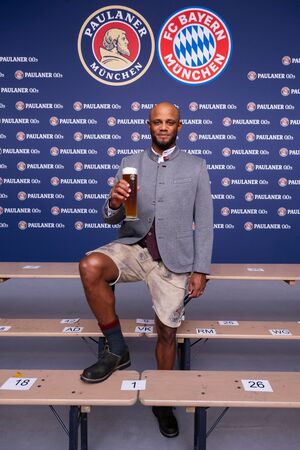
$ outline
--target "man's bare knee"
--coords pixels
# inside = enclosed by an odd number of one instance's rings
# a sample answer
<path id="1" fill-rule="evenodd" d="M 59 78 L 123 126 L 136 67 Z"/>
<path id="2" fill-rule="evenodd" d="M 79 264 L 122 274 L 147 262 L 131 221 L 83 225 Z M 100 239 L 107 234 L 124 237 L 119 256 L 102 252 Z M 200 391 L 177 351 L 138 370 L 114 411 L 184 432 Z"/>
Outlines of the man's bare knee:
<path id="1" fill-rule="evenodd" d="M 92 282 L 96 281 L 103 280 L 110 282 L 115 280 L 118 276 L 118 269 L 113 260 L 106 255 L 97 252 L 93 252 L 82 259 L 79 264 L 79 269 L 82 280 Z"/>
<path id="2" fill-rule="evenodd" d="M 164 324 L 156 317 L 156 325 L 158 337 L 158 340 L 163 343 L 168 345 L 172 345 L 174 342 L 176 338 L 176 330 L 178 329 L 170 327 Z"/>

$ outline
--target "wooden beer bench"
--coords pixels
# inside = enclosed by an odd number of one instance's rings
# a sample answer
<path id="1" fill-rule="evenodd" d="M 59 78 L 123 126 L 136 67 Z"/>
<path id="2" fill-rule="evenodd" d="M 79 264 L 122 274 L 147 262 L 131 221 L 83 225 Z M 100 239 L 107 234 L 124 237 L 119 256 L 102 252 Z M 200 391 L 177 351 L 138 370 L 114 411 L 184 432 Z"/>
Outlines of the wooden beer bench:
<path id="1" fill-rule="evenodd" d="M 177 338 L 179 353 L 179 364 L 180 368 L 186 370 L 190 369 L 190 355 L 191 339 L 246 339 L 299 339 L 300 328 L 300 324 L 296 322 L 276 321 L 204 321 L 184 320 L 177 331 Z M 293 287 L 300 278 L 300 264 L 212 264 L 211 270 L 211 274 L 207 276 L 208 280 L 271 281 L 283 281 Z M 147 333 L 147 337 L 157 337 L 155 327 L 152 333 Z M 222 326 L 220 322 L 228 322 Z"/>
<path id="2" fill-rule="evenodd" d="M 22 406 L 35 405 L 47 405 L 52 407 L 58 405 L 70 407 L 69 414 L 69 428 L 68 432 L 69 438 L 69 450 L 78 450 L 78 432 L 80 427 L 80 432 L 81 450 L 88 450 L 88 420 L 87 415 L 90 411 L 92 406 L 130 406 L 136 403 L 138 390 L 121 390 L 122 380 L 139 380 L 140 376 L 138 372 L 134 371 L 118 371 L 113 373 L 105 382 L 96 384 L 88 384 L 81 381 L 80 376 L 81 371 L 76 370 L 0 370 L 0 405 L 17 405 Z M 9 379 L 10 389 L 3 389 L 2 386 Z M 36 379 L 32 385 L 28 390 L 23 390 L 31 384 L 31 379 Z"/>
<path id="3" fill-rule="evenodd" d="M 163 406 L 184 407 L 189 412 L 194 412 L 194 450 L 206 450 L 207 426 L 207 407 L 218 407 L 227 408 L 231 407 L 254 408 L 300 408 L 300 372 L 241 372 L 209 371 L 205 372 L 190 370 L 192 371 L 146 371 L 142 373 L 142 379 L 146 380 L 146 389 L 139 392 L 139 399 L 144 406 Z M 270 386 L 272 392 L 268 391 Z M 211 428 L 215 427 L 215 423 Z"/>
<path id="4" fill-rule="evenodd" d="M 59 337 L 68 338 L 72 337 L 87 338 L 96 338 L 98 341 L 98 357 L 102 352 L 105 345 L 105 341 L 103 334 L 99 328 L 95 319 L 65 319 L 60 318 L 54 319 L 36 318 L 32 319 L 18 318 L 0 318 L 0 337 L 37 337 L 41 338 L 46 337 Z M 137 324 L 135 320 L 131 319 L 120 319 L 122 331 L 125 338 L 138 337 L 144 336 L 145 333 L 143 332 L 144 326 Z M 64 321 L 71 321 L 68 323 Z M 138 329 L 142 331 L 135 331 Z"/>
<path id="5" fill-rule="evenodd" d="M 10 279 L 26 279 L 30 278 L 51 279 L 73 279 L 80 278 L 78 263 L 68 262 L 64 263 L 58 262 L 49 262 L 51 263 L 37 262 L 30 263 L 24 262 L 0 262 L 0 282 L 8 281 Z"/>
<path id="6" fill-rule="evenodd" d="M 104 345 L 103 335 L 99 328 L 95 319 L 80 319 L 76 322 L 62 323 L 63 318 L 49 319 L 32 318 L 28 319 L 0 318 L 0 337 L 82 337 L 99 338 L 98 353 L 100 353 Z M 45 263 L 0 263 L 0 283 L 13 279 L 80 279 L 78 263 Z M 137 326 L 143 331 L 143 327 L 138 325 L 134 319 L 120 319 L 121 327 L 125 338 L 134 337 L 140 337 L 146 334 L 142 331 L 136 331 Z"/>
<path id="7" fill-rule="evenodd" d="M 300 340 L 300 322 L 284 321 L 210 321 L 184 320 L 177 331 L 177 339 L 179 354 L 179 367 L 183 370 L 189 370 L 191 362 L 190 350 L 191 348 L 191 339 L 201 340 L 214 339 L 226 339 L 239 340 L 243 339 L 266 340 Z M 147 333 L 147 337 L 158 337 L 154 326 L 153 332 Z"/>
<path id="8" fill-rule="evenodd" d="M 276 322 L 240 321 L 238 326 L 220 325 L 218 321 L 192 321 L 188 320 L 183 322 L 177 333 L 177 337 L 179 345 L 180 367 L 184 369 L 190 369 L 190 339 L 209 338 L 222 339 L 299 339 L 299 332 L 300 324 L 291 322 Z M 284 281 L 292 286 L 300 279 L 300 264 L 211 264 L 211 274 L 206 278 L 213 280 Z M 0 336 L 62 336 L 101 337 L 102 335 L 94 320 L 80 319 L 79 323 L 69 324 L 73 331 L 66 332 L 67 324 L 64 328 L 58 319 L 1 319 L 0 326 L 12 326 L 8 331 L 2 332 L 0 327 Z M 78 263 L 42 263 L 38 262 L 30 263 L 2 263 L 0 265 L 0 283 L 12 279 L 79 279 Z M 145 334 L 149 337 L 156 337 L 156 330 L 136 332 L 136 320 L 121 320 L 122 327 L 125 337 L 138 337 Z M 99 347 L 100 352 L 103 342 L 100 338 Z M 196 330 L 204 329 L 201 335 Z M 276 330 L 272 335 L 269 330 Z M 287 334 L 285 330 L 289 330 L 291 334 Z M 76 333 L 78 327 L 82 329 Z"/>
<path id="9" fill-rule="evenodd" d="M 21 337 L 93 337 L 98 338 L 103 336 L 95 319 L 65 319 L 61 318 L 53 319 L 37 318 L 33 319 L 13 318 L 0 318 L 0 336 Z M 134 330 L 139 326 L 134 319 L 120 319 L 122 330 L 125 337 L 139 337 L 144 335 L 143 331 L 139 332 Z M 140 327 L 141 331 L 144 327 Z M 69 323 L 64 321 L 71 321 Z"/>
<path id="10" fill-rule="evenodd" d="M 262 280 L 267 281 L 284 281 L 291 285 L 295 284 L 300 278 L 300 264 L 234 264 L 219 263 L 211 265 L 211 273 L 206 277 L 210 280 L 250 280 L 257 281 Z M 12 279 L 24 279 L 28 278 L 55 279 L 75 279 L 80 278 L 79 274 L 78 263 L 70 262 L 0 262 L 0 283 Z"/>

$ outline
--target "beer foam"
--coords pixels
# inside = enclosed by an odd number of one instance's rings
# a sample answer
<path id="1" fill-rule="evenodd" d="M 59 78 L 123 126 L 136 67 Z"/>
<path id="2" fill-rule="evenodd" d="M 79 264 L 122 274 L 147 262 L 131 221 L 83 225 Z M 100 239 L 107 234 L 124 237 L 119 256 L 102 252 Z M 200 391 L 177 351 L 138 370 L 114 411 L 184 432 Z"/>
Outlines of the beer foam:
<path id="1" fill-rule="evenodd" d="M 124 175 L 133 174 L 137 175 L 137 169 L 132 167 L 125 167 L 124 169 L 123 167 L 122 174 Z"/>

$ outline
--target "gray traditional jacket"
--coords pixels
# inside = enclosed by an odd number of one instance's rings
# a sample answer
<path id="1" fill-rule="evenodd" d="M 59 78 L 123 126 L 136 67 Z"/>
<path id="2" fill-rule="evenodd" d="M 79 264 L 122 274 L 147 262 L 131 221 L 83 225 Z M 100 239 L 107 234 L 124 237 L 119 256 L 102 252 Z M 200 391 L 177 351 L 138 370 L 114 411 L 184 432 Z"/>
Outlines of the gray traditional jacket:
<path id="1" fill-rule="evenodd" d="M 170 155 L 168 160 L 161 163 L 156 162 L 158 158 L 150 148 L 138 154 L 123 158 L 118 172 L 116 176 L 116 183 L 122 176 L 122 167 L 135 167 L 138 172 L 138 183 L 139 187 L 138 198 L 138 221 L 123 222 L 125 214 L 123 205 L 112 217 L 108 213 L 108 199 L 103 208 L 103 216 L 106 223 L 116 224 L 122 222 L 118 237 L 117 242 L 128 244 L 133 244 L 142 239 L 148 232 L 154 219 L 158 246 L 162 260 L 168 269 L 176 273 L 194 272 L 209 273 L 211 259 L 213 235 L 213 212 L 209 178 L 205 161 L 201 158 L 187 154 L 177 147 Z"/>

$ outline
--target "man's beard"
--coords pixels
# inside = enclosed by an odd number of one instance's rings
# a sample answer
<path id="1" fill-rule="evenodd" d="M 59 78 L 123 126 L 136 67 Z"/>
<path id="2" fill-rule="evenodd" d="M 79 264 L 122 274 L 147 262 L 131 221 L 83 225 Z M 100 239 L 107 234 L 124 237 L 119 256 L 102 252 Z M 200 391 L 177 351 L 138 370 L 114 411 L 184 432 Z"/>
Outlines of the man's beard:
<path id="1" fill-rule="evenodd" d="M 172 136 L 168 141 L 159 141 L 153 134 L 152 137 L 152 141 L 159 149 L 163 151 L 168 149 L 174 146 L 175 144 L 175 140 Z"/>

